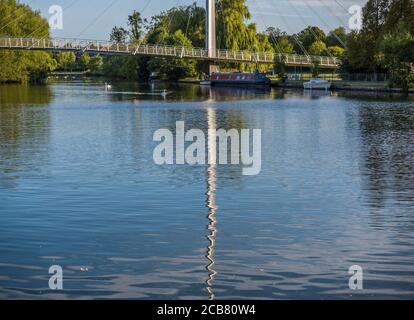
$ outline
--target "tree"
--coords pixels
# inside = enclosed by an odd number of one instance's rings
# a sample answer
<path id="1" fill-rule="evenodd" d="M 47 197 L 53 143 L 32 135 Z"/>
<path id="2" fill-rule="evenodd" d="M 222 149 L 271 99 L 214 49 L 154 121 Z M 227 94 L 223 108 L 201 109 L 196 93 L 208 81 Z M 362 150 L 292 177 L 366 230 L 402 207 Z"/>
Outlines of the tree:
<path id="1" fill-rule="evenodd" d="M 112 30 L 111 34 L 110 35 L 110 40 L 117 43 L 125 43 L 127 40 L 128 35 L 128 31 L 121 27 L 119 27 L 115 26 Z"/>
<path id="2" fill-rule="evenodd" d="M 247 50 L 252 48 L 256 40 L 254 35 L 251 31 L 252 26 L 249 27 L 248 20 L 252 17 L 246 4 L 246 0 L 219 0 L 217 3 L 217 16 L 218 44 L 219 48 L 225 48 L 229 50 Z"/>
<path id="3" fill-rule="evenodd" d="M 326 38 L 326 42 L 327 46 L 331 47 L 336 46 L 344 48 L 344 44 L 346 43 L 347 36 L 346 29 L 343 27 L 339 27 L 329 32 L 328 36 Z"/>
<path id="4" fill-rule="evenodd" d="M 378 38 L 381 32 L 386 20 L 387 12 L 388 14 L 390 0 L 369 0 L 363 9 L 363 33 L 370 33 L 373 37 Z"/>
<path id="5" fill-rule="evenodd" d="M 268 35 L 268 40 L 272 45 L 275 52 L 289 54 L 294 53 L 294 49 L 293 45 L 289 42 L 289 37 L 286 32 L 282 32 L 280 29 L 272 27 L 271 27 L 266 30 L 266 34 Z"/>
<path id="6" fill-rule="evenodd" d="M 327 48 L 327 53 L 328 51 L 329 55 L 336 57 L 343 57 L 345 53 L 345 49 L 343 47 L 337 46 L 331 46 Z"/>
<path id="7" fill-rule="evenodd" d="M 205 43 L 205 9 L 201 7 L 197 6 L 197 2 L 194 2 L 192 5 L 186 6 L 175 7 L 171 9 L 165 14 L 167 18 L 167 29 L 169 34 L 173 34 L 180 29 L 188 39 L 192 42 L 193 46 L 198 47 L 203 47 Z"/>
<path id="8" fill-rule="evenodd" d="M 142 27 L 143 21 L 141 17 L 141 13 L 137 11 L 133 10 L 135 11 L 132 14 L 128 16 L 128 24 L 130 28 L 130 38 L 132 42 L 139 42 L 141 38 L 142 34 Z"/>
<path id="9" fill-rule="evenodd" d="M 74 66 L 75 68 L 76 59 L 76 55 L 72 52 L 63 52 L 58 54 L 57 59 L 59 69 L 68 70 L 73 70 Z"/>
<path id="10" fill-rule="evenodd" d="M 275 71 L 278 76 L 278 79 L 284 83 L 286 82 L 285 69 L 286 71 L 286 55 L 282 54 L 277 54 L 275 57 Z"/>
<path id="11" fill-rule="evenodd" d="M 316 41 L 309 47 L 308 52 L 311 55 L 317 56 L 326 55 L 327 51 L 327 48 L 325 43 L 321 41 Z"/>
<path id="12" fill-rule="evenodd" d="M 98 54 L 99 55 L 94 55 L 90 60 L 89 67 L 90 71 L 94 73 L 100 73 L 103 65 L 103 61 L 102 57 Z"/>
<path id="13" fill-rule="evenodd" d="M 80 57 L 79 62 L 79 66 L 84 70 L 88 69 L 88 68 L 90 65 L 90 61 L 91 59 L 88 53 L 85 53 Z"/>
<path id="14" fill-rule="evenodd" d="M 402 88 L 404 91 L 408 91 L 410 84 L 414 82 L 414 37 L 408 30 L 409 28 L 402 22 L 400 22 L 393 32 L 388 33 L 384 38 L 381 44 L 383 63 L 387 66 L 391 76 L 391 85 L 393 86 Z"/>
<path id="15" fill-rule="evenodd" d="M 251 15 L 246 3 L 246 0 L 217 0 L 217 42 L 218 48 L 224 48 L 229 50 L 242 51 L 262 51 L 273 52 L 274 50 L 267 36 L 259 35 L 257 32 L 256 24 L 250 22 Z M 255 67 L 248 64 L 239 63 L 237 64 L 224 64 L 224 66 L 232 69 L 236 68 L 240 71 L 252 69 Z M 260 70 L 264 66 L 258 66 Z"/>
<path id="16" fill-rule="evenodd" d="M 414 0 L 392 0 L 389 6 L 387 14 L 385 20 L 385 28 L 387 32 L 391 32 L 400 22 L 404 23 L 408 31 L 412 34 L 414 34 Z"/>
<path id="17" fill-rule="evenodd" d="M 169 80 L 176 80 L 187 77 L 193 77 L 197 75 L 196 65 L 197 67 L 196 60 L 173 59 L 169 59 L 157 58 L 150 61 L 150 69 L 158 71 L 162 74 Z M 176 46 L 182 46 L 183 50 L 186 47 L 191 47 L 191 43 L 189 39 L 185 36 L 181 30 L 177 30 L 173 35 L 169 35 L 166 39 L 166 44 Z"/>
<path id="18" fill-rule="evenodd" d="M 25 52 L 2 50 L 0 53 L 0 82 L 25 82 L 30 81 L 35 82 L 46 77 L 48 73 L 56 68 L 56 62 L 49 53 L 43 52 Z M 41 17 L 40 13 L 31 9 L 28 5 L 21 4 L 18 0 L 0 0 L 0 24 L 1 28 L 0 33 L 4 35 L 13 36 L 28 36 L 49 38 L 49 26 L 47 21 Z"/>
<path id="19" fill-rule="evenodd" d="M 414 0 L 369 0 L 366 4 L 363 10 L 363 29 L 359 32 L 353 32 L 347 36 L 347 48 L 342 60 L 343 62 L 343 69 L 349 72 L 388 72 L 393 73 L 390 62 L 387 58 L 383 48 L 390 50 L 390 47 L 401 48 L 391 41 L 390 34 L 394 34 L 395 27 L 403 25 L 405 32 L 414 35 Z M 395 53 L 392 54 L 397 61 L 400 58 Z"/>
<path id="20" fill-rule="evenodd" d="M 204 47 L 205 41 L 205 24 L 206 12 L 204 8 L 200 7 L 195 2 L 188 6 L 174 7 L 150 18 L 149 20 L 140 20 L 140 16 L 136 14 L 129 16 L 128 25 L 131 29 L 126 30 L 119 28 L 114 28 L 110 39 L 118 42 L 124 39 L 126 33 L 138 35 L 140 31 L 140 41 L 144 43 L 182 46 L 191 47 Z M 267 34 L 258 33 L 255 24 L 249 23 L 250 13 L 246 4 L 246 0 L 217 0 L 217 28 L 218 48 L 263 52 L 275 52 Z M 166 59 L 143 57 L 105 57 L 103 70 L 106 75 L 111 76 L 132 79 L 145 78 L 149 71 L 159 71 L 164 74 L 166 78 L 175 79 L 186 77 L 198 76 L 202 73 L 203 65 L 193 60 L 177 59 Z M 227 68 L 243 70 L 257 68 L 252 64 L 239 64 L 221 64 Z M 285 52 L 293 52 L 286 35 L 281 41 Z M 266 66 L 257 65 L 260 70 Z"/>
<path id="21" fill-rule="evenodd" d="M 305 48 L 308 51 L 311 46 L 311 45 L 317 41 L 325 42 L 326 36 L 326 35 L 323 30 L 316 26 L 309 26 L 303 30 L 298 34 L 297 33 L 296 37 L 302 44 Z M 301 51 L 301 48 L 298 48 L 299 51 Z"/>

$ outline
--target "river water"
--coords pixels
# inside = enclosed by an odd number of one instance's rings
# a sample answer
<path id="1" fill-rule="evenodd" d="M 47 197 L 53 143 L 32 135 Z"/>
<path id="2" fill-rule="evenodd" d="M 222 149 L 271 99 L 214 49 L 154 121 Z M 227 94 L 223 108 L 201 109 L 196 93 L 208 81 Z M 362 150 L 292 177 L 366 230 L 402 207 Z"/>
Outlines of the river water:
<path id="1" fill-rule="evenodd" d="M 48 86 L 0 86 L 0 298 L 45 298 L 218 299 L 319 299 L 414 298 L 414 102 L 412 98 L 340 93 L 333 94 L 253 89 L 211 89 L 190 85 L 144 85 L 114 83 L 111 91 L 105 91 L 104 85 L 95 81 L 57 82 Z M 262 169 L 258 176 L 244 176 L 239 165 L 198 166 L 180 165 L 157 166 L 153 160 L 153 133 L 162 127 L 174 130 L 176 121 L 185 121 L 186 128 L 208 129 L 213 118 L 216 128 L 262 128 Z M 63 268 L 63 290 L 49 290 L 49 268 L 52 264 Z M 363 269 L 363 290 L 350 290 L 348 269 L 355 264 Z M 157 93 L 165 88 L 171 93 L 165 97 Z"/>

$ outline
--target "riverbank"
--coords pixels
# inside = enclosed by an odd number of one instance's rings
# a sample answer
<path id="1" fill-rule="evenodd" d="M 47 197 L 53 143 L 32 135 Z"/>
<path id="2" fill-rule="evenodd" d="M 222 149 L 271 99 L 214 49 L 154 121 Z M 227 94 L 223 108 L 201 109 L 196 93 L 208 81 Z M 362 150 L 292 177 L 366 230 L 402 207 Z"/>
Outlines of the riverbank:
<path id="1" fill-rule="evenodd" d="M 338 81 L 333 81 L 331 88 L 332 90 L 349 91 L 375 92 L 384 93 L 405 93 L 401 88 L 389 88 L 386 83 L 382 82 L 360 82 Z M 289 81 L 282 83 L 276 80 L 272 80 L 271 83 L 272 87 L 286 88 L 290 88 L 303 89 L 303 83 L 306 81 Z M 414 94 L 414 89 L 410 89 L 408 94 Z"/>
<path id="2" fill-rule="evenodd" d="M 374 92 L 383 93 L 405 93 L 401 88 L 389 88 L 386 83 L 382 82 L 364 82 L 336 81 L 332 81 L 331 90 L 346 91 Z M 303 89 L 303 83 L 307 81 L 289 81 L 282 83 L 277 80 L 271 80 L 271 86 L 277 88 L 282 88 Z M 178 80 L 179 83 L 195 84 L 199 84 L 200 80 L 194 79 L 184 79 L 182 80 Z M 408 94 L 414 94 L 414 89 L 410 89 Z"/>

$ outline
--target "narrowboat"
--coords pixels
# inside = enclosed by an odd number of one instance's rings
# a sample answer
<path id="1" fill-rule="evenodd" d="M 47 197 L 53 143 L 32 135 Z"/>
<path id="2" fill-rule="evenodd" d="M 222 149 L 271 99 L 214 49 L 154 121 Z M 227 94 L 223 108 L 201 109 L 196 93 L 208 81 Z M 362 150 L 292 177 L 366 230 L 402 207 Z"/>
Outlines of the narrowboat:
<path id="1" fill-rule="evenodd" d="M 271 82 L 264 74 L 259 72 L 247 73 L 236 72 L 234 73 L 214 73 L 209 76 L 207 76 L 205 80 L 201 81 L 201 85 L 221 86 L 225 85 L 258 86 L 270 86 Z"/>

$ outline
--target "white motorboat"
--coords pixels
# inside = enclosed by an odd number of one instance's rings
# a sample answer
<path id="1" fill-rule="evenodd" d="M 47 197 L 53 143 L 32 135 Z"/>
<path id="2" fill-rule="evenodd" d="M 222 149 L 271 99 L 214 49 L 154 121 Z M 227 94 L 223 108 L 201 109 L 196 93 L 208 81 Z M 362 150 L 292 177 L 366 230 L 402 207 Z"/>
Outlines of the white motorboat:
<path id="1" fill-rule="evenodd" d="M 322 90 L 326 90 L 330 89 L 331 85 L 332 84 L 328 81 L 323 79 L 315 78 L 316 79 L 312 79 L 308 82 L 305 82 L 304 85 L 304 89 L 309 89 Z"/>

